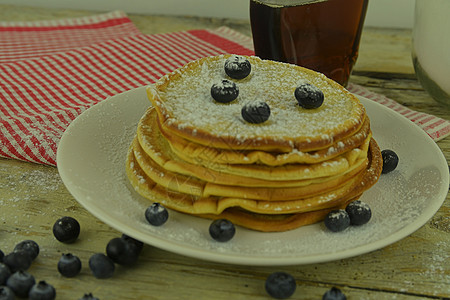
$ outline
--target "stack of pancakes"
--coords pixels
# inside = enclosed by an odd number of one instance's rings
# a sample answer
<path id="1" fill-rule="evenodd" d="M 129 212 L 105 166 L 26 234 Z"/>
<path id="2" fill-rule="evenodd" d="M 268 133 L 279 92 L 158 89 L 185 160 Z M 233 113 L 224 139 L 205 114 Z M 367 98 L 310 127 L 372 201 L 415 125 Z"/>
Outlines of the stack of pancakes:
<path id="1" fill-rule="evenodd" d="M 357 98 L 333 81 L 318 73 L 293 65 L 264 60 L 254 57 L 246 57 L 251 64 L 251 72 L 246 78 L 238 80 L 229 78 L 224 71 L 224 64 L 229 54 L 196 60 L 165 76 L 146 90 L 152 105 L 145 113 L 138 125 L 137 133 L 128 152 L 126 168 L 129 179 L 136 191 L 153 202 L 159 202 L 167 207 L 180 212 L 213 219 L 225 218 L 238 225 L 260 231 L 284 231 L 320 221 L 333 209 L 345 207 L 347 203 L 357 199 L 379 179 L 382 163 L 380 151 L 371 133 L 369 120 L 364 108 Z M 307 109 L 300 107 L 294 95 L 294 90 L 303 81 L 318 87 L 324 93 L 324 102 L 319 108 Z M 246 122 L 240 113 L 244 104 L 262 100 L 269 105 L 271 112 L 269 119 L 260 125 Z M 236 100 L 226 104 L 215 101 L 210 94 L 211 86 L 224 79 L 235 82 L 239 89 L 239 95 Z"/>

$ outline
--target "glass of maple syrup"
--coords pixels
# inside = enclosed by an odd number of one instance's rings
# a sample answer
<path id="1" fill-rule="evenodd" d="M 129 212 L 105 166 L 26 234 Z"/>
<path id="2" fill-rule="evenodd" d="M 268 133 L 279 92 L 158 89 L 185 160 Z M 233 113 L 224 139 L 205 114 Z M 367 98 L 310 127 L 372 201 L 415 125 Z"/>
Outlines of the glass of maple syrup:
<path id="1" fill-rule="evenodd" d="M 255 53 L 259 58 L 291 63 L 320 72 L 344 86 L 347 85 L 349 77 L 358 55 L 359 43 L 368 3 L 368 0 L 250 0 L 250 17 Z"/>

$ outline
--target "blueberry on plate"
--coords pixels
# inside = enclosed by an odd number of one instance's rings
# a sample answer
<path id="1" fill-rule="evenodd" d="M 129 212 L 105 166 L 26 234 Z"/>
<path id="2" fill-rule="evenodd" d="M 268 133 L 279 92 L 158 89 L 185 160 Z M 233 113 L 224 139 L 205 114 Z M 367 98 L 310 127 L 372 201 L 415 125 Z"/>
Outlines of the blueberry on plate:
<path id="1" fill-rule="evenodd" d="M 102 253 L 96 253 L 91 256 L 89 260 L 89 266 L 93 275 L 97 278 L 100 279 L 110 278 L 114 274 L 115 268 L 114 262 L 108 257 Z"/>
<path id="2" fill-rule="evenodd" d="M 295 280 L 292 275 L 284 272 L 277 272 L 270 274 L 267 278 L 265 282 L 265 288 L 267 293 L 272 297 L 278 299 L 286 299 L 293 295 L 296 289 L 296 284 Z"/>
<path id="3" fill-rule="evenodd" d="M 11 272 L 8 266 L 2 263 L 0 263 L 0 286 L 4 285 L 11 274 Z"/>
<path id="4" fill-rule="evenodd" d="M 169 215 L 167 210 L 164 206 L 159 203 L 155 202 L 145 210 L 145 217 L 148 222 L 152 225 L 156 226 L 160 226 L 164 224 L 168 219 Z"/>
<path id="5" fill-rule="evenodd" d="M 345 300 L 347 299 L 344 293 L 339 289 L 335 287 L 333 287 L 325 293 L 324 294 L 322 298 L 322 300 Z"/>
<path id="6" fill-rule="evenodd" d="M 324 95 L 322 91 L 314 85 L 307 83 L 301 83 L 295 90 L 294 94 L 300 106 L 306 109 L 312 109 L 319 108 L 323 103 L 324 99 Z"/>
<path id="7" fill-rule="evenodd" d="M 367 203 L 357 200 L 348 204 L 346 208 L 345 209 L 349 216 L 351 225 L 362 225 L 368 223 L 371 218 L 372 215 L 370 207 Z"/>
<path id="8" fill-rule="evenodd" d="M 237 98 L 239 94 L 239 89 L 235 83 L 231 81 L 225 79 L 221 81 L 221 82 L 213 84 L 210 91 L 212 98 L 216 101 L 222 103 L 227 103 L 231 102 Z"/>
<path id="9" fill-rule="evenodd" d="M 33 285 L 30 290 L 28 295 L 28 299 L 31 300 L 51 300 L 55 299 L 56 295 L 56 291 L 54 287 L 46 282 L 44 281 L 39 281 L 39 282 Z"/>
<path id="10" fill-rule="evenodd" d="M 61 218 L 56 221 L 53 227 L 53 233 L 56 239 L 61 242 L 66 243 L 71 243 L 75 242 L 78 237 L 80 233 L 80 225 L 77 220 L 71 217 L 67 216 Z"/>
<path id="11" fill-rule="evenodd" d="M 236 229 L 233 223 L 226 219 L 218 219 L 216 220 L 215 220 L 210 224 L 209 231 L 210 234 L 213 239 L 220 242 L 226 242 L 232 239 L 235 234 Z"/>
<path id="12" fill-rule="evenodd" d="M 247 58 L 242 56 L 234 55 L 232 55 L 226 60 L 224 65 L 225 73 L 230 77 L 234 79 L 242 79 L 246 77 L 250 74 L 251 70 L 251 65 Z"/>
<path id="13" fill-rule="evenodd" d="M 23 251 L 27 252 L 30 256 L 30 257 L 33 261 L 38 255 L 40 251 L 39 245 L 34 241 L 32 240 L 24 240 L 16 245 L 14 249 L 14 251 Z"/>
<path id="14" fill-rule="evenodd" d="M 347 212 L 343 209 L 337 209 L 330 212 L 329 212 L 325 218 L 324 223 L 327 228 L 331 231 L 335 232 L 339 232 L 344 230 L 348 227 L 350 226 L 350 218 Z"/>
<path id="15" fill-rule="evenodd" d="M 13 291 L 8 287 L 6 286 L 0 286 L 0 299 L 5 300 L 15 300 L 15 295 Z"/>
<path id="16" fill-rule="evenodd" d="M 121 238 L 114 238 L 109 241 L 106 248 L 106 252 L 108 257 L 114 262 L 121 265 L 130 265 L 136 262 L 139 256 L 140 250 L 138 246 L 134 243 L 133 243 Z"/>
<path id="17" fill-rule="evenodd" d="M 262 101 L 254 101 L 248 103 L 242 107 L 241 114 L 244 120 L 250 123 L 255 124 L 259 124 L 264 122 L 268 120 L 270 116 L 271 111 L 269 105 L 266 103 Z"/>
<path id="18" fill-rule="evenodd" d="M 398 156 L 397 155 L 394 151 L 387 149 L 382 151 L 381 152 L 381 153 L 383 161 L 382 173 L 384 174 L 388 173 L 392 171 L 397 167 L 399 160 Z"/>
<path id="19" fill-rule="evenodd" d="M 31 288 L 35 283 L 35 278 L 29 273 L 25 271 L 18 271 L 14 273 L 7 279 L 6 285 L 13 291 L 16 296 L 24 298 L 27 297 L 29 292 Z"/>
<path id="20" fill-rule="evenodd" d="M 3 261 L 4 264 L 7 265 L 12 273 L 16 272 L 20 270 L 24 271 L 28 269 L 31 265 L 32 264 L 32 260 L 29 253 L 25 251 L 21 250 L 19 251 L 14 251 L 4 256 Z"/>
<path id="21" fill-rule="evenodd" d="M 59 261 L 58 260 L 57 268 L 60 274 L 65 277 L 73 277 L 79 274 L 81 270 L 82 266 L 81 260 L 76 256 L 70 253 L 66 253 L 68 254 L 62 254 L 62 255 Z"/>
<path id="22" fill-rule="evenodd" d="M 87 293 L 89 294 L 84 294 L 84 296 L 78 300 L 98 300 L 100 299 L 92 295 L 94 294 L 91 293 Z"/>

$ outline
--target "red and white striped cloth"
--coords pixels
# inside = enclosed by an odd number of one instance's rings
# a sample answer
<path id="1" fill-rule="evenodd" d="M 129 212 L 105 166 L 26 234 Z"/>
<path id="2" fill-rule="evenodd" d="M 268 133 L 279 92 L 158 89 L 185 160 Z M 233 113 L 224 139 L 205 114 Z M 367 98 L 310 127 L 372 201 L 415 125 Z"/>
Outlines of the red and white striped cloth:
<path id="1" fill-rule="evenodd" d="M 0 50 L 0 156 L 43 164 L 55 165 L 56 151 L 59 140 L 69 123 L 88 108 L 108 97 L 137 87 L 153 83 L 163 75 L 197 58 L 225 53 L 233 53 L 247 55 L 253 55 L 251 39 L 226 27 L 221 27 L 214 30 L 198 30 L 152 35 L 143 35 L 135 28 L 123 12 L 112 13 L 87 18 L 35 23 L 0 23 L 0 44 L 9 46 Z M 442 122 L 433 129 L 430 123 L 425 130 L 436 140 L 450 133 L 450 122 L 427 115 L 431 118 L 429 122 Z M 379 102 L 387 101 L 385 97 L 368 91 L 356 85 L 349 85 L 351 91 Z M 24 34 L 28 36 L 44 33 L 41 44 L 37 36 L 32 43 L 20 43 L 19 37 Z M 56 39 L 45 40 L 44 36 L 50 36 L 52 31 Z M 6 30 L 14 27 L 18 30 Z"/>
<path id="2" fill-rule="evenodd" d="M 124 12 L 120 11 L 116 11 L 108 13 L 85 17 L 59 20 L 24 22 L 0 22 L 0 63 L 7 62 L 13 62 L 18 60 L 32 58 L 74 49 L 112 39 L 134 35 L 141 34 Z"/>
<path id="3" fill-rule="evenodd" d="M 372 92 L 365 88 L 361 86 L 354 84 L 350 83 L 347 87 L 348 90 L 353 93 L 375 101 L 385 106 L 390 108 L 404 116 L 421 128 L 435 141 L 438 141 L 450 135 L 450 121 L 428 114 L 412 110 L 383 95 Z"/>

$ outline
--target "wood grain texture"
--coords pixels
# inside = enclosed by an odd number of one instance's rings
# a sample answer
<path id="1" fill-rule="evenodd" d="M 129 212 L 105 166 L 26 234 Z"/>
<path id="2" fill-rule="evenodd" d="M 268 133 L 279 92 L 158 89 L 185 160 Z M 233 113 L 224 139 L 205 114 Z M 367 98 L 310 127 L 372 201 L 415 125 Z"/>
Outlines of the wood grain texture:
<path id="1" fill-rule="evenodd" d="M 351 299 L 439 299 L 450 296 L 450 196 L 432 219 L 416 232 L 398 242 L 379 250 L 356 257 L 327 263 L 281 267 L 254 267 L 220 264 L 184 257 L 146 245 L 138 263 L 130 268 L 118 267 L 112 279 L 94 279 L 88 268 L 88 257 L 97 252 L 105 252 L 107 241 L 122 234 L 102 223 L 77 203 L 63 185 L 56 168 L 0 158 L 0 249 L 8 254 L 19 241 L 33 238 L 41 247 L 41 252 L 29 271 L 39 280 L 45 280 L 56 287 L 58 299 L 79 299 L 84 293 L 91 292 L 102 300 L 109 299 L 269 299 L 264 290 L 264 281 L 269 274 L 276 271 L 287 271 L 295 277 L 297 284 L 297 291 L 291 299 L 321 299 L 324 292 L 333 286 L 339 287 Z M 450 111 L 433 101 L 423 90 L 413 74 L 409 53 L 410 49 L 410 32 L 402 30 L 384 30 L 367 28 L 363 34 L 360 57 L 350 82 L 360 84 L 377 93 L 383 94 L 412 109 L 429 113 L 449 119 Z M 225 24 L 249 36 L 250 30 L 248 23 L 214 19 L 131 15 L 131 19 L 145 34 L 199 28 L 212 28 Z M 95 12 L 60 10 L 48 10 L 6 5 L 0 5 L 0 20 L 35 20 L 85 16 Z M 75 216 L 80 223 L 82 229 L 79 239 L 74 244 L 61 244 L 54 239 L 51 230 L 55 220 L 64 215 Z M 80 257 L 83 264 L 82 272 L 74 278 L 64 278 L 57 272 L 56 265 L 62 253 L 70 252 Z M 437 143 L 449 162 L 450 158 L 450 136 Z"/>

